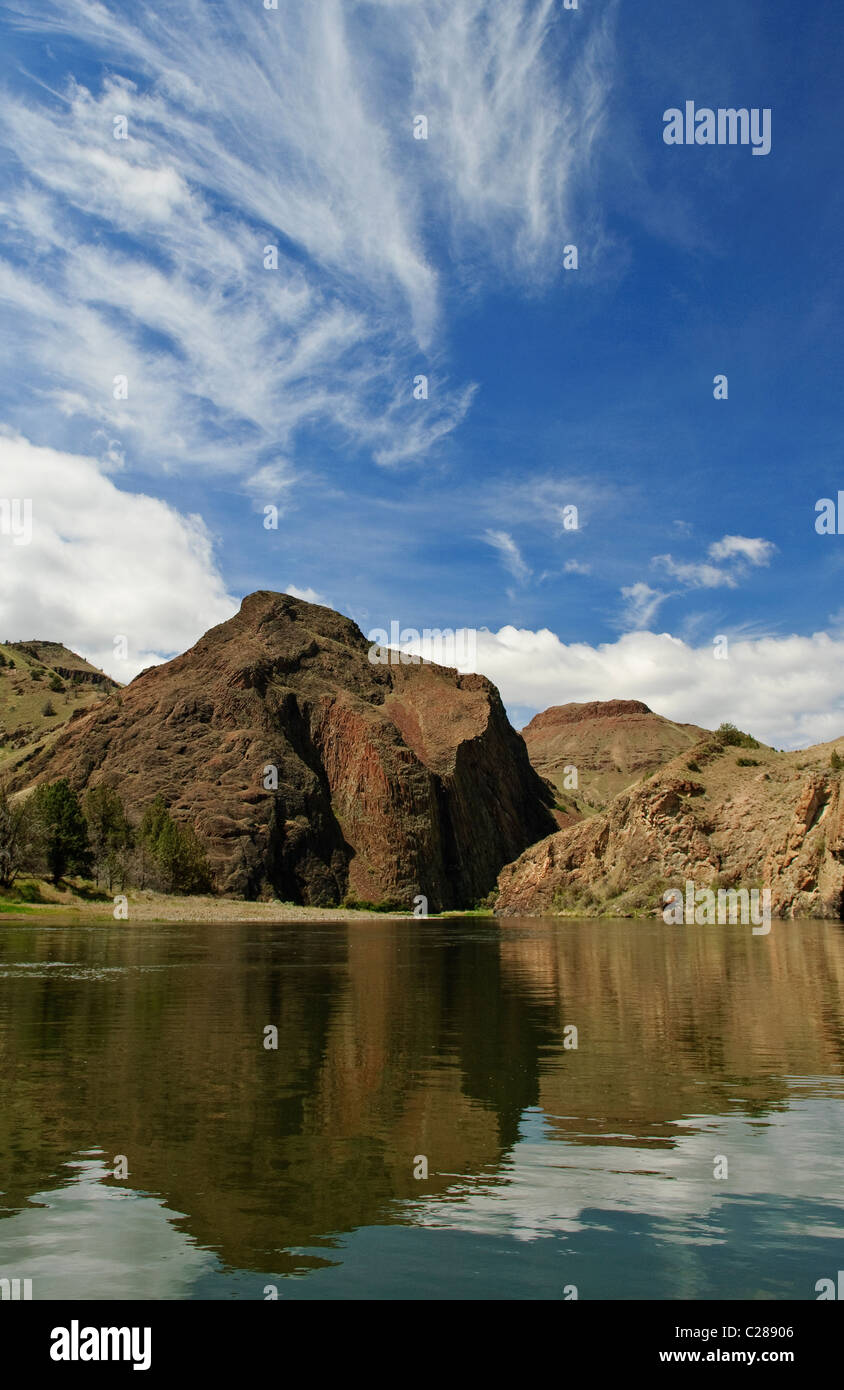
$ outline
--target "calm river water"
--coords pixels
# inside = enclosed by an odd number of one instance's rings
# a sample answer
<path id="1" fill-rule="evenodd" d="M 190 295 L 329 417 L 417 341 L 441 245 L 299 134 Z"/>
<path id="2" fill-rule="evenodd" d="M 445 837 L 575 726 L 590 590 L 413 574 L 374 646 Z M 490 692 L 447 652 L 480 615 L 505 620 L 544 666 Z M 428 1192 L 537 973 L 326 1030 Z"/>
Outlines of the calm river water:
<path id="1" fill-rule="evenodd" d="M 844 1267 L 844 924 L 774 923 L 769 937 L 754 937 L 748 927 L 667 927 L 661 922 L 449 920 L 281 925 L 0 924 L 0 1277 L 32 1278 L 34 1298 L 231 1299 L 464 1298 L 599 1299 L 816 1299 L 815 1283 Z"/>

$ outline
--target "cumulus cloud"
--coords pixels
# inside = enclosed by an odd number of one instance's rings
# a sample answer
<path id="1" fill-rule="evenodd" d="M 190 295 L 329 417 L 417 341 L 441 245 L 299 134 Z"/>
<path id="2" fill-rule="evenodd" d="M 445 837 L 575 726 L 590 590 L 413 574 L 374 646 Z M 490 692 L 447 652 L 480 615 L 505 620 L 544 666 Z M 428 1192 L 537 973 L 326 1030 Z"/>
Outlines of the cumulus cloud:
<path id="1" fill-rule="evenodd" d="M 658 713 L 674 720 L 714 728 L 726 719 L 775 747 L 796 748 L 844 737 L 844 695 L 840 675 L 844 658 L 844 637 L 819 632 L 809 636 L 767 637 L 729 642 L 729 659 L 716 661 L 712 644 L 695 647 L 667 633 L 636 631 L 608 644 L 564 643 L 548 629 L 534 631 L 505 626 L 497 632 L 477 631 L 477 669 L 496 683 L 508 707 L 535 711 L 566 702 L 626 698 L 642 700 Z"/>
<path id="2" fill-rule="evenodd" d="M 32 505 L 31 543 L 19 546 L 12 535 L 0 534 L 0 632 L 10 640 L 59 640 L 123 682 L 140 670 L 190 646 L 210 627 L 232 616 L 238 604 L 228 595 L 215 563 L 212 540 L 200 516 L 185 516 L 155 497 L 121 491 L 94 459 L 34 446 L 21 437 L 0 432 L 0 491 L 6 498 L 29 499 Z M 116 655 L 115 640 L 127 638 L 128 660 Z"/>

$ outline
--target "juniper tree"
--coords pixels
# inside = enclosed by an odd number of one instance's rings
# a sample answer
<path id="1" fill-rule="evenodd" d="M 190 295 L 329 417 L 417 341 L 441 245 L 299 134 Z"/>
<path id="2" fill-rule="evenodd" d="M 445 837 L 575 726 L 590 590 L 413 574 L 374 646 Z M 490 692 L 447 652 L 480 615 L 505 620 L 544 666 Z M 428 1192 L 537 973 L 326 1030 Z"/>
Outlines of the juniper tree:
<path id="1" fill-rule="evenodd" d="M 42 824 L 44 840 L 44 853 L 48 870 L 55 885 L 70 870 L 83 875 L 90 871 L 92 855 L 90 851 L 86 821 L 77 795 L 65 778 L 56 782 L 39 786 L 33 796 L 34 812 Z"/>

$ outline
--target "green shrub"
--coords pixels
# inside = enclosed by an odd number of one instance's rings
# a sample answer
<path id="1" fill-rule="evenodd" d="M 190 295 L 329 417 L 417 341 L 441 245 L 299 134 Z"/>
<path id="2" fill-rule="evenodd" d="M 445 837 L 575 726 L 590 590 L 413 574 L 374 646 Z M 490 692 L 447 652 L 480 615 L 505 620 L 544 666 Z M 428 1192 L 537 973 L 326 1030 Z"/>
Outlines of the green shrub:
<path id="1" fill-rule="evenodd" d="M 714 736 L 717 743 L 721 748 L 732 746 L 748 748 L 760 748 L 761 744 L 753 737 L 737 729 L 735 725 L 729 722 L 722 722 Z"/>
<path id="2" fill-rule="evenodd" d="M 25 903 L 44 903 L 48 900 L 44 898 L 38 883 L 24 883 L 16 886 L 15 892 L 19 901 Z"/>
<path id="3" fill-rule="evenodd" d="M 350 910 L 397 914 L 405 914 L 407 910 L 407 904 L 397 899 L 385 899 L 378 902 L 358 899 L 353 893 L 346 893 L 342 903 L 343 908 Z"/>

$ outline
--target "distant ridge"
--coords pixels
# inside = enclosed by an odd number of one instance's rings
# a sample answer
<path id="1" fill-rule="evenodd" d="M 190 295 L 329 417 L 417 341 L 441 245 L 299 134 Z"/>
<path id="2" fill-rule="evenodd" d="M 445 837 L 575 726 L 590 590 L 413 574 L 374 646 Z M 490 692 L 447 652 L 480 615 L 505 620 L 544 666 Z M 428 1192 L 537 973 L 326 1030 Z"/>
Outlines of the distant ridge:
<path id="1" fill-rule="evenodd" d="M 119 688 L 117 683 L 85 659 L 59 642 L 34 639 L 28 641 L 8 642 L 0 646 L 0 775 L 24 765 L 38 752 L 50 746 L 63 727 L 77 715 L 85 712 Z"/>
<path id="2" fill-rule="evenodd" d="M 601 702 L 571 703 L 551 707 L 536 715 L 522 731 L 533 767 L 554 786 L 559 802 L 571 816 L 603 809 L 621 789 L 652 773 L 704 736 L 706 731 L 694 725 L 677 723 L 657 714 L 641 701 L 615 699 Z M 577 768 L 577 789 L 571 787 L 570 767 Z"/>

